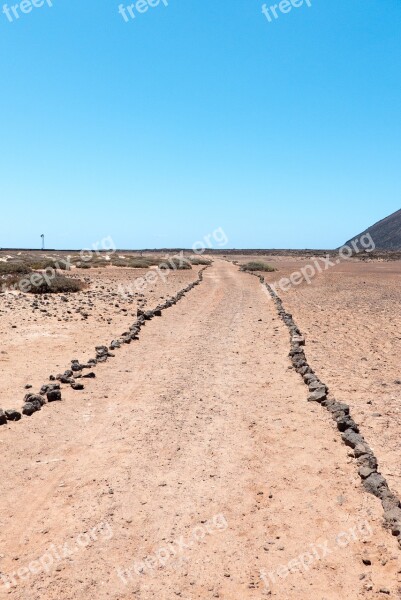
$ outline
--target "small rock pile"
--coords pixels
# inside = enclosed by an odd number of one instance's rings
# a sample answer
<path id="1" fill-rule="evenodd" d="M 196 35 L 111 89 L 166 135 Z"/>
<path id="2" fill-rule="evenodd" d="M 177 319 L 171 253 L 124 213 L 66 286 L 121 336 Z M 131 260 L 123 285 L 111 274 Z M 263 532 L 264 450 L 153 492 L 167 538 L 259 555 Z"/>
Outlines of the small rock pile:
<path id="1" fill-rule="evenodd" d="M 24 403 L 21 412 L 14 409 L 4 410 L 0 409 L 0 426 L 5 425 L 10 421 L 19 421 L 23 415 L 30 416 L 39 411 L 45 404 L 62 400 L 61 384 L 68 384 L 73 390 L 80 391 L 84 389 L 84 384 L 76 380 L 96 378 L 96 374 L 92 370 L 97 364 L 105 362 L 111 357 L 116 357 L 111 351 L 120 348 L 123 343 L 128 344 L 139 339 L 139 332 L 146 322 L 153 318 L 162 316 L 162 311 L 176 304 L 188 292 L 203 281 L 203 271 L 209 266 L 205 266 L 199 271 L 198 279 L 188 285 L 174 296 L 158 306 L 153 310 L 145 311 L 138 309 L 137 314 L 137 320 L 130 326 L 129 330 L 125 332 L 118 338 L 112 341 L 109 347 L 101 345 L 95 347 L 96 357 L 83 364 L 77 359 L 72 359 L 70 368 L 63 373 L 49 378 L 51 382 L 43 385 L 38 394 L 27 393 L 24 398 Z M 82 371 L 90 369 L 85 375 Z"/>
<path id="2" fill-rule="evenodd" d="M 360 432 L 358 426 L 350 414 L 350 409 L 349 405 L 339 402 L 331 395 L 327 387 L 319 378 L 308 363 L 305 351 L 305 339 L 294 321 L 292 315 L 286 312 L 282 301 L 276 293 L 265 281 L 263 276 L 256 275 L 266 287 L 276 306 L 279 315 L 289 329 L 291 338 L 291 348 L 289 354 L 290 359 L 294 368 L 302 377 L 309 390 L 308 401 L 318 402 L 331 413 L 344 443 L 351 448 L 358 467 L 358 473 L 366 490 L 380 499 L 384 510 L 385 525 L 397 538 L 401 549 L 401 502 L 395 493 L 391 491 L 386 480 L 378 470 L 378 461 L 369 445 Z"/>

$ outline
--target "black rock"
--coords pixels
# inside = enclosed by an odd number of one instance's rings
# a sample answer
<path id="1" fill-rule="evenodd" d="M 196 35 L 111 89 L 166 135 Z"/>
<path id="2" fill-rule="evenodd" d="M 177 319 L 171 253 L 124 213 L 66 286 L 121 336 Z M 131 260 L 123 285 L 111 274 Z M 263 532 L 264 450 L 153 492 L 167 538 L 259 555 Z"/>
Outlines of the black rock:
<path id="1" fill-rule="evenodd" d="M 323 388 L 327 391 L 327 386 L 317 379 L 312 381 L 311 381 L 308 386 L 310 391 L 312 392 L 317 390 Z"/>
<path id="2" fill-rule="evenodd" d="M 380 473 L 375 472 L 365 479 L 363 483 L 366 490 L 370 493 L 380 498 L 383 493 L 384 489 L 388 488 L 386 481 Z"/>
<path id="3" fill-rule="evenodd" d="M 31 416 L 34 412 L 38 411 L 37 410 L 33 404 L 29 402 L 27 402 L 22 408 L 22 414 L 29 416 Z"/>
<path id="4" fill-rule="evenodd" d="M 307 401 L 311 402 L 313 401 L 320 402 L 326 399 L 327 394 L 325 388 L 320 388 L 310 394 Z"/>
<path id="5" fill-rule="evenodd" d="M 84 389 L 84 385 L 82 383 L 78 383 L 74 382 L 75 383 L 71 383 L 71 388 L 75 390 L 79 391 Z"/>
<path id="6" fill-rule="evenodd" d="M 46 402 L 44 396 L 37 394 L 26 394 L 24 398 L 24 402 L 37 403 L 41 406 L 43 406 Z"/>
<path id="7" fill-rule="evenodd" d="M 361 466 L 360 468 L 359 466 L 358 472 L 359 474 L 362 479 L 366 479 L 371 475 L 376 472 L 376 470 L 371 468 L 368 466 Z"/>
<path id="8" fill-rule="evenodd" d="M 347 429 L 342 435 L 342 438 L 345 444 L 350 447 L 353 448 L 360 444 L 364 444 L 364 439 L 362 436 L 351 429 Z"/>
<path id="9" fill-rule="evenodd" d="M 333 417 L 336 422 L 337 422 L 337 426 L 340 432 L 344 432 L 348 429 L 350 429 L 356 432 L 357 433 L 359 433 L 359 429 L 357 425 L 354 421 L 349 415 L 345 415 L 344 413 L 336 413 Z"/>
<path id="10" fill-rule="evenodd" d="M 350 407 L 346 404 L 334 401 L 327 404 L 327 409 L 335 415 L 336 413 L 340 413 L 344 414 L 349 415 L 350 409 Z"/>
<path id="11" fill-rule="evenodd" d="M 56 383 L 51 383 L 53 384 L 45 384 L 41 387 L 40 394 L 43 395 L 44 395 L 51 391 L 60 389 L 60 384 Z"/>
<path id="12" fill-rule="evenodd" d="M 21 418 L 21 413 L 13 409 L 10 409 L 5 411 L 6 418 L 10 421 L 19 421 Z"/>
<path id="13" fill-rule="evenodd" d="M 391 509 L 384 512 L 384 517 L 387 524 L 392 530 L 393 536 L 397 536 L 401 535 L 401 508 L 395 507 Z"/>
<path id="14" fill-rule="evenodd" d="M 61 401 L 62 397 L 61 396 L 61 391 L 56 389 L 48 392 L 47 391 L 47 396 L 48 402 Z"/>
<path id="15" fill-rule="evenodd" d="M 375 471 L 376 470 L 377 470 L 378 465 L 376 457 L 370 452 L 367 453 L 359 456 L 357 460 L 357 464 L 362 467 L 366 467 L 370 468 Z M 355 454 L 355 449 L 354 451 L 354 456 Z"/>
<path id="16" fill-rule="evenodd" d="M 7 424 L 7 418 L 5 413 L 1 408 L 0 411 L 0 426 L 3 425 Z"/>
<path id="17" fill-rule="evenodd" d="M 96 374 L 94 372 L 90 372 L 88 373 L 84 375 L 83 374 L 83 378 L 90 378 L 88 379 L 96 378 Z"/>
<path id="18" fill-rule="evenodd" d="M 104 356 L 106 356 L 107 358 L 108 352 L 108 348 L 105 346 L 98 346 L 94 349 L 96 350 L 97 357 Z"/>

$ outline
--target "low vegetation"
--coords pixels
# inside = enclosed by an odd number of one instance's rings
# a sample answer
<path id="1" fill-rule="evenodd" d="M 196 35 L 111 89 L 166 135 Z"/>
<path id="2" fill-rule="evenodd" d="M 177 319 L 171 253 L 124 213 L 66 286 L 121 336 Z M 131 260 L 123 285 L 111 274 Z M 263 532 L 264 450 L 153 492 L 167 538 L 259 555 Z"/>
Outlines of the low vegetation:
<path id="1" fill-rule="evenodd" d="M 241 266 L 241 271 L 246 271 L 253 272 L 257 271 L 266 272 L 273 272 L 277 270 L 277 269 L 266 263 L 261 261 L 251 261 Z"/>
<path id="2" fill-rule="evenodd" d="M 85 283 L 78 279 L 69 278 L 63 275 L 57 275 L 54 277 L 46 280 L 43 278 L 42 282 L 38 285 L 32 285 L 28 291 L 34 294 L 45 294 L 68 293 L 73 293 L 81 291 L 85 288 Z"/>
<path id="3" fill-rule="evenodd" d="M 31 272 L 31 268 L 26 264 L 22 263 L 4 262 L 0 262 L 0 276 L 7 275 L 16 275 L 20 274 L 22 275 L 27 274 Z"/>
<path id="4" fill-rule="evenodd" d="M 196 257 L 190 257 L 189 259 L 192 265 L 197 266 L 208 266 L 210 265 L 212 261 L 203 257 L 198 256 Z"/>

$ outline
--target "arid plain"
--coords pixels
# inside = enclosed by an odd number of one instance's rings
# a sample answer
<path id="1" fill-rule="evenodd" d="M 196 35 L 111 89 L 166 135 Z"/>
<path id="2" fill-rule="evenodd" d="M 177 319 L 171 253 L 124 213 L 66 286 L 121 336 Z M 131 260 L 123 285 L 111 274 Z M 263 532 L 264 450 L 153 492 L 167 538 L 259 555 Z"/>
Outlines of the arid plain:
<path id="1" fill-rule="evenodd" d="M 189 270 L 173 270 L 134 291 L 133 282 L 153 270 L 108 266 L 72 272 L 87 284 L 79 293 L 35 295 L 18 292 L 0 295 L 1 373 L 0 408 L 20 411 L 26 394 L 61 380 L 56 376 L 76 365 L 74 381 L 83 384 L 83 389 L 73 389 L 70 383 L 60 383 L 62 400 L 45 404 L 31 416 L 0 426 L 4 473 L 0 501 L 0 595 L 21 600 L 146 599 L 233 599 L 273 597 L 281 600 L 401 598 L 401 549 L 396 537 L 384 526 L 382 503 L 363 487 L 352 450 L 344 444 L 331 416 L 316 402 L 308 402 L 308 389 L 289 361 L 289 332 L 258 278 L 238 269 L 253 256 L 211 256 L 211 266 L 193 265 Z M 340 403 L 345 401 L 379 461 L 379 468 L 392 490 L 401 497 L 400 437 L 401 433 L 400 312 L 400 261 L 351 261 L 334 266 L 305 283 L 277 292 L 305 337 L 307 361 Z M 259 274 L 272 284 L 311 262 L 310 256 L 279 255 L 261 256 L 278 271 Z M 109 350 L 111 343 L 130 331 L 139 317 L 174 298 L 174 302 L 143 320 L 139 334 Z M 113 356 L 88 364 L 89 360 L 103 355 L 105 346 Z"/>

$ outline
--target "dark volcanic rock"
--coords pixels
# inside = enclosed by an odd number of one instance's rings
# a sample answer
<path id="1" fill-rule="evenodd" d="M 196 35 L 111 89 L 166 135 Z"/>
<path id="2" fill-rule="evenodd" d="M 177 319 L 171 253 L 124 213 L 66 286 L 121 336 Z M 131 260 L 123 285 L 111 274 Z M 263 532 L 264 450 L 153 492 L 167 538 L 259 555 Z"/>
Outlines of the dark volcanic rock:
<path id="1" fill-rule="evenodd" d="M 28 402 L 24 404 L 22 408 L 22 414 L 29 416 L 31 416 L 34 412 L 38 411 L 37 410 L 33 404 Z"/>
<path id="2" fill-rule="evenodd" d="M 48 402 L 60 401 L 62 399 L 60 390 L 55 389 L 48 392 L 47 391 L 47 396 Z"/>
<path id="3" fill-rule="evenodd" d="M 326 390 L 325 388 L 320 388 L 310 394 L 308 398 L 308 401 L 312 402 L 313 401 L 320 402 L 325 399 L 327 395 Z"/>
<path id="4" fill-rule="evenodd" d="M 345 415 L 344 413 L 336 413 L 333 417 L 337 424 L 337 426 L 340 432 L 344 432 L 348 429 L 351 429 L 357 433 L 359 433 L 359 429 L 357 425 L 354 421 L 349 415 Z"/>
<path id="5" fill-rule="evenodd" d="M 13 409 L 9 409 L 5 411 L 6 418 L 11 421 L 19 421 L 21 418 L 21 413 L 18 411 Z"/>
<path id="6" fill-rule="evenodd" d="M 75 390 L 79 391 L 84 389 L 84 385 L 82 383 L 78 383 L 74 382 L 75 383 L 71 383 L 71 388 Z"/>
<path id="7" fill-rule="evenodd" d="M 46 402 L 46 398 L 45 400 L 44 396 L 37 394 L 27 394 L 26 396 L 25 394 L 24 402 L 39 403 L 40 406 L 43 406 Z"/>
<path id="8" fill-rule="evenodd" d="M 387 482 L 381 474 L 374 472 L 368 477 L 363 482 L 366 490 L 370 493 L 380 498 L 384 490 L 384 489 L 388 489 Z"/>
<path id="9" fill-rule="evenodd" d="M 350 447 L 353 448 L 360 444 L 364 444 L 364 440 L 362 436 L 359 434 L 350 429 L 348 430 L 347 430 L 342 434 L 342 438 L 345 444 Z"/>
<path id="10" fill-rule="evenodd" d="M 44 395 L 51 391 L 56 390 L 60 390 L 60 384 L 53 383 L 51 384 L 45 384 L 41 387 L 40 394 L 43 395 Z"/>
<path id="11" fill-rule="evenodd" d="M 1 408 L 0 411 L 0 426 L 3 425 L 7 424 L 7 418 L 5 413 Z"/>

